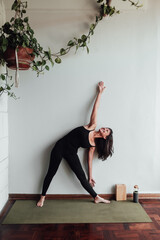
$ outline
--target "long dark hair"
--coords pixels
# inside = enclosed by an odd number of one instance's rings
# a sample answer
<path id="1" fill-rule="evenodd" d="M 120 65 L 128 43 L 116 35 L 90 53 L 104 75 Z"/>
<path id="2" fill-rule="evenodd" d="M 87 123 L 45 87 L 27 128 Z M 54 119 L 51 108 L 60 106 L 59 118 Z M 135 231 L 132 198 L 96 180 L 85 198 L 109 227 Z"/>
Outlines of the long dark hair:
<path id="1" fill-rule="evenodd" d="M 95 139 L 96 147 L 98 155 L 98 158 L 104 160 L 106 160 L 110 155 L 110 157 L 112 156 L 114 151 L 113 146 L 113 133 L 112 129 L 108 128 L 110 129 L 110 133 L 109 137 L 108 135 L 106 139 L 102 138 L 97 138 Z"/>

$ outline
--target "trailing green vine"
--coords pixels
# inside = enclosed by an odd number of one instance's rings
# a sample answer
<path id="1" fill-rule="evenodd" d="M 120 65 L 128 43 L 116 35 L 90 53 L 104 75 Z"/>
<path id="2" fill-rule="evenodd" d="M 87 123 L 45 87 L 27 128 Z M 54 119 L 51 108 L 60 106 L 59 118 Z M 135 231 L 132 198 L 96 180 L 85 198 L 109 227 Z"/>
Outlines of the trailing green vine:
<path id="1" fill-rule="evenodd" d="M 115 14 L 119 14 L 121 12 L 115 8 L 111 6 L 111 0 L 96 0 L 99 5 L 99 12 L 95 19 L 94 23 L 91 24 L 89 28 L 88 34 L 83 34 L 80 38 L 75 37 L 71 40 L 69 40 L 66 47 L 61 49 L 56 53 L 52 53 L 50 47 L 48 50 L 44 50 L 42 46 L 38 42 L 34 35 L 34 30 L 30 27 L 29 22 L 29 18 L 24 16 L 26 13 L 27 5 L 27 1 L 15 0 L 12 6 L 11 10 L 15 11 L 15 16 L 11 18 L 10 22 L 6 22 L 0 29 L 0 65 L 5 66 L 4 54 L 8 47 L 15 48 L 18 52 L 18 46 L 27 47 L 34 49 L 32 54 L 36 57 L 31 64 L 32 70 L 36 71 L 38 76 L 46 70 L 50 70 L 48 63 L 49 62 L 53 68 L 54 63 L 60 64 L 62 60 L 62 56 L 68 54 L 71 49 L 75 47 L 76 53 L 79 48 L 86 48 L 88 54 L 89 53 L 89 49 L 88 45 L 91 37 L 94 33 L 95 29 L 100 21 L 106 16 L 110 17 Z M 16 98 L 15 94 L 11 91 L 14 83 L 11 84 L 9 83 L 12 78 L 8 73 L 7 66 L 5 71 L 7 72 L 0 74 L 0 80 L 2 80 L 2 84 L 0 87 L 0 95 L 6 92 L 10 97 Z M 137 8 L 139 8 L 143 5 L 139 5 L 139 1 L 125 0 L 121 1 L 126 1 L 130 3 Z"/>

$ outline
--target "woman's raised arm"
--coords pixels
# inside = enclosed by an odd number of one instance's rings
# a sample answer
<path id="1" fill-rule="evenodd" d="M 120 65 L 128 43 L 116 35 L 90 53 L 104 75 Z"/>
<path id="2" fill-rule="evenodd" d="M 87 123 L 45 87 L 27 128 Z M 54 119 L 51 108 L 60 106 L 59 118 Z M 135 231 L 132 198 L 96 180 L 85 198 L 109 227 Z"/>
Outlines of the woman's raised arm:
<path id="1" fill-rule="evenodd" d="M 95 129 L 97 124 L 97 114 L 100 102 L 101 96 L 103 92 L 106 87 L 104 85 L 104 81 L 103 83 L 102 81 L 98 83 L 98 90 L 99 90 L 95 101 L 94 104 L 90 119 L 90 123 L 88 124 L 88 128 Z"/>

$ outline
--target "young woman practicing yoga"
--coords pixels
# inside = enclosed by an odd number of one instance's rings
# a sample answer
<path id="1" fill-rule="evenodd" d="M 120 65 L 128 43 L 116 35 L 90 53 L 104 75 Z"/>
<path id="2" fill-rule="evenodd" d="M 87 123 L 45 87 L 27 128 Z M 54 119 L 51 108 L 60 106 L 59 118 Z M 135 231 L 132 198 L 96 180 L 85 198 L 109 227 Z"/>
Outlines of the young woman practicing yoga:
<path id="1" fill-rule="evenodd" d="M 99 105 L 101 96 L 103 91 L 104 91 L 105 87 L 103 82 L 98 82 L 98 94 L 93 107 L 92 113 L 90 119 L 90 124 L 76 128 L 70 132 L 56 143 L 51 153 L 49 168 L 43 184 L 42 194 L 40 199 L 37 204 L 37 206 L 42 207 L 44 202 L 46 193 L 53 177 L 56 173 L 62 159 L 63 157 L 67 161 L 69 165 L 79 180 L 82 185 L 90 195 L 94 198 L 94 202 L 97 203 L 101 202 L 106 203 L 110 203 L 110 201 L 104 199 L 99 196 L 93 189 L 95 185 L 95 181 L 92 177 L 92 161 L 95 149 L 96 148 L 98 153 L 98 157 L 104 160 L 109 156 L 112 156 L 113 150 L 113 142 L 112 129 L 104 127 L 99 129 L 99 131 L 95 131 L 97 123 L 97 112 Z M 88 163 L 89 181 L 86 177 L 81 165 L 77 152 L 79 147 L 85 148 L 89 148 L 88 155 Z"/>

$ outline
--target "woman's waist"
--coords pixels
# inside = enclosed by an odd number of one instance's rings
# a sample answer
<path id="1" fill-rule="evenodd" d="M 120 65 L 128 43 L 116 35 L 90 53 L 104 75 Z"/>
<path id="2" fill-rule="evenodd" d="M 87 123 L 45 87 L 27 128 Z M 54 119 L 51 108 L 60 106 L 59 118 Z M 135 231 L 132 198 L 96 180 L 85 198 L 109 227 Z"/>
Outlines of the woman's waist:
<path id="1" fill-rule="evenodd" d="M 79 146 L 80 148 L 79 144 L 74 142 L 75 141 L 69 141 L 71 140 L 66 137 L 68 136 L 66 136 L 62 138 L 58 141 L 57 140 L 56 147 L 60 147 L 63 151 L 64 153 L 68 152 L 66 153 L 71 152 L 75 152 L 77 153 Z"/>

